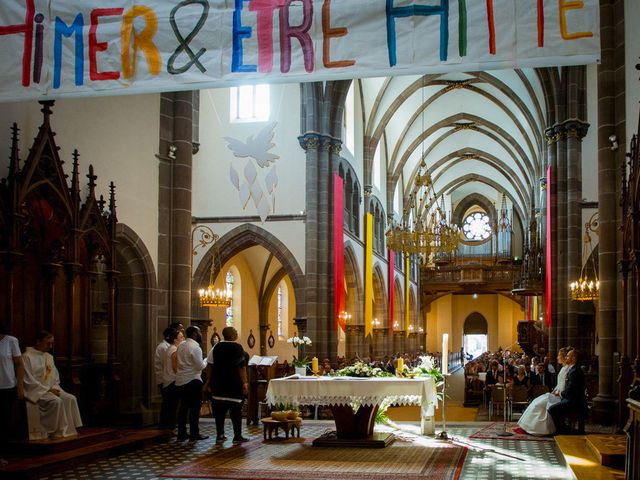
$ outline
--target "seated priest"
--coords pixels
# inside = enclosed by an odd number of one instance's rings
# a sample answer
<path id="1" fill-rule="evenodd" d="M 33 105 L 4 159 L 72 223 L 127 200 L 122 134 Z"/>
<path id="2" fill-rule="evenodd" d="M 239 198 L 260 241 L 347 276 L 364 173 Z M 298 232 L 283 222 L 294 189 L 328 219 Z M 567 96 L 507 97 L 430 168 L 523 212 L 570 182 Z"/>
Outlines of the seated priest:
<path id="1" fill-rule="evenodd" d="M 23 357 L 25 373 L 24 384 L 25 397 L 28 401 L 38 405 L 40 413 L 40 422 L 42 427 L 48 434 L 50 438 L 60 438 L 77 434 L 76 428 L 82 426 L 80 414 L 75 396 L 66 392 L 61 388 L 58 370 L 54 364 L 54 357 L 48 352 L 53 348 L 54 340 L 53 333 L 42 331 L 37 334 L 35 341 L 35 347 L 28 347 Z"/>

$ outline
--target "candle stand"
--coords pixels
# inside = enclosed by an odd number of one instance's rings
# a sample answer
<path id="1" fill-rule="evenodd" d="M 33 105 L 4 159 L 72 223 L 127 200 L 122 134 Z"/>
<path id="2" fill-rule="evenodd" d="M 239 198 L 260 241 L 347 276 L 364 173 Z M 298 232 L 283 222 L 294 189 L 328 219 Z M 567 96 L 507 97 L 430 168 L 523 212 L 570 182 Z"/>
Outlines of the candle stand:
<path id="1" fill-rule="evenodd" d="M 442 386 L 442 431 L 436 435 L 436 439 L 441 440 L 448 441 L 449 439 L 448 435 L 446 431 L 446 394 L 447 378 L 448 374 L 444 373 L 443 376 L 444 380 Z"/>

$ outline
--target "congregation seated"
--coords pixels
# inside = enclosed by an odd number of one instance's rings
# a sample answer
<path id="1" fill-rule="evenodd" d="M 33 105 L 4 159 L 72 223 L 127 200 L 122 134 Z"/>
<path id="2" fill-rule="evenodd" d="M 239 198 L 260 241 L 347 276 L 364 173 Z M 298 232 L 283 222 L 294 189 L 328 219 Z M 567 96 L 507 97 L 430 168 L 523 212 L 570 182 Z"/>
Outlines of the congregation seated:
<path id="1" fill-rule="evenodd" d="M 25 398 L 33 405 L 37 406 L 40 426 L 42 433 L 50 438 L 60 438 L 77 434 L 77 428 L 83 425 L 75 396 L 61 389 L 59 373 L 54 363 L 54 357 L 48 352 L 53 348 L 54 340 L 53 334 L 43 330 L 37 334 L 35 341 L 35 347 L 28 347 L 23 357 L 25 374 L 24 383 Z"/>

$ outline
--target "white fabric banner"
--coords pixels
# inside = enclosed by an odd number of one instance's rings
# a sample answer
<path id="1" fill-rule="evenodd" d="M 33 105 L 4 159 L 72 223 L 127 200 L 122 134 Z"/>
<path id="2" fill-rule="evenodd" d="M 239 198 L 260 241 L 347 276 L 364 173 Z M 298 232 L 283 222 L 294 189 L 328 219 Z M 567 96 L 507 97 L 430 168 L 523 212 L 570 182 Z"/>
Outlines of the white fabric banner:
<path id="1" fill-rule="evenodd" d="M 585 64 L 599 60 L 599 8 L 597 0 L 173 0 L 1 0 L 0 19 L 0 101 L 30 98 L 147 92 L 207 88 L 249 82 L 295 82 L 501 68 Z"/>

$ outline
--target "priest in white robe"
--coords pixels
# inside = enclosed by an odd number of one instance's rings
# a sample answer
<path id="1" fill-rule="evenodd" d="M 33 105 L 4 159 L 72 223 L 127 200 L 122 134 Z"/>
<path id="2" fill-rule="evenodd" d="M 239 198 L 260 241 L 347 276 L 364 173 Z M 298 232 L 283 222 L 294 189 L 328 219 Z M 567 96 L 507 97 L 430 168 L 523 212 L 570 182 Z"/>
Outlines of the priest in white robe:
<path id="1" fill-rule="evenodd" d="M 25 398 L 30 402 L 37 404 L 39 408 L 41 425 L 50 438 L 59 438 L 77 434 L 77 427 L 83 426 L 75 396 L 64 391 L 60 385 L 59 373 L 54 363 L 54 357 L 48 352 L 53 348 L 54 338 L 50 332 L 42 331 L 36 337 L 36 347 L 28 347 L 23 357 L 25 373 L 24 384 Z"/>

